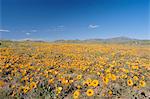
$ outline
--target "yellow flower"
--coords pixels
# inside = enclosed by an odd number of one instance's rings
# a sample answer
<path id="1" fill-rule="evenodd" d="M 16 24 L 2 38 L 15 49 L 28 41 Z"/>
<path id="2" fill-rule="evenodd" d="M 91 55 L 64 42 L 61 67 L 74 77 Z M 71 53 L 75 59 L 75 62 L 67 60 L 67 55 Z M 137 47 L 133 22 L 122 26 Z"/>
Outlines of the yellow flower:
<path id="1" fill-rule="evenodd" d="M 82 87 L 79 85 L 76 87 L 79 89 Z"/>
<path id="2" fill-rule="evenodd" d="M 126 71 L 124 72 L 129 73 L 129 70 L 127 69 L 124 70 Z"/>
<path id="3" fill-rule="evenodd" d="M 48 81 L 49 85 L 50 84 L 54 83 L 54 78 L 53 78 L 49 80 Z"/>
<path id="4" fill-rule="evenodd" d="M 30 78 L 30 82 L 34 81 L 33 80 L 33 78 Z"/>
<path id="5" fill-rule="evenodd" d="M 84 82 L 83 81 L 83 85 L 87 85 L 86 84 L 89 86 L 92 86 L 92 80 L 90 78 L 88 79 Z"/>
<path id="6" fill-rule="evenodd" d="M 22 78 L 21 81 L 27 81 L 28 79 L 28 77 L 26 76 Z"/>
<path id="7" fill-rule="evenodd" d="M 99 72 L 97 72 L 97 75 L 100 76 L 102 74 Z"/>
<path id="8" fill-rule="evenodd" d="M 88 85 L 86 81 L 85 82 L 84 80 L 83 85 Z"/>
<path id="9" fill-rule="evenodd" d="M 89 96 L 93 96 L 94 92 L 92 89 L 88 89 L 86 92 L 86 95 Z"/>
<path id="10" fill-rule="evenodd" d="M 105 96 L 107 94 L 103 93 L 102 96 Z"/>
<path id="11" fill-rule="evenodd" d="M 145 87 L 146 85 L 145 81 L 141 80 L 139 83 L 141 87 Z"/>
<path id="12" fill-rule="evenodd" d="M 88 86 L 92 86 L 92 82 L 87 82 Z"/>
<path id="13" fill-rule="evenodd" d="M 123 79 L 124 79 L 128 77 L 126 74 L 124 74 L 119 77 Z"/>
<path id="14" fill-rule="evenodd" d="M 29 87 L 26 86 L 23 88 L 23 92 L 26 93 L 29 91 Z"/>
<path id="15" fill-rule="evenodd" d="M 142 76 L 141 79 L 144 80 L 145 78 L 145 76 Z"/>
<path id="16" fill-rule="evenodd" d="M 22 73 L 23 76 L 27 75 L 26 74 L 26 70 L 23 70 Z"/>
<path id="17" fill-rule="evenodd" d="M 73 80 L 69 80 L 69 83 L 73 83 L 75 81 Z"/>
<path id="18" fill-rule="evenodd" d="M 130 78 L 127 82 L 128 86 L 132 86 L 133 84 L 133 82 Z"/>
<path id="19" fill-rule="evenodd" d="M 112 91 L 110 90 L 108 91 L 109 95 L 112 95 Z"/>
<path id="20" fill-rule="evenodd" d="M 80 94 L 79 90 L 76 90 L 73 95 L 73 97 L 74 99 L 78 99 Z"/>
<path id="21" fill-rule="evenodd" d="M 139 79 L 137 78 L 139 77 L 135 76 L 132 78 L 136 81 Z"/>
<path id="22" fill-rule="evenodd" d="M 99 83 L 99 81 L 97 80 L 93 80 L 92 83 L 91 83 L 93 87 L 97 87 Z"/>
<path id="23" fill-rule="evenodd" d="M 82 75 L 78 75 L 77 78 L 79 81 L 82 77 Z"/>
<path id="24" fill-rule="evenodd" d="M 105 76 L 108 78 L 111 78 L 111 75 L 113 74 L 109 73 Z"/>
<path id="25" fill-rule="evenodd" d="M 57 94 L 60 94 L 62 90 L 62 87 L 57 87 L 56 90 Z"/>
<path id="26" fill-rule="evenodd" d="M 14 87 L 15 89 L 15 85 L 14 85 L 9 86 L 13 89 Z"/>
<path id="27" fill-rule="evenodd" d="M 4 81 L 0 80 L 0 87 L 4 86 Z"/>
<path id="28" fill-rule="evenodd" d="M 61 91 L 62 89 L 62 87 L 58 87 L 58 90 Z"/>
<path id="29" fill-rule="evenodd" d="M 105 70 L 106 73 L 110 73 L 110 68 L 109 68 Z"/>
<path id="30" fill-rule="evenodd" d="M 132 66 L 132 69 L 139 69 L 138 65 L 134 66 Z"/>
<path id="31" fill-rule="evenodd" d="M 89 78 L 85 81 L 90 82 L 92 81 L 91 78 Z"/>
<path id="32" fill-rule="evenodd" d="M 105 84 L 108 84 L 109 80 L 106 76 L 105 78 L 104 76 L 103 81 Z"/>
<path id="33" fill-rule="evenodd" d="M 112 73 L 111 78 L 112 80 L 116 80 L 117 77 L 113 74 Z"/>
<path id="34" fill-rule="evenodd" d="M 36 83 L 34 82 L 33 81 L 30 85 L 30 89 L 32 89 L 36 88 Z"/>

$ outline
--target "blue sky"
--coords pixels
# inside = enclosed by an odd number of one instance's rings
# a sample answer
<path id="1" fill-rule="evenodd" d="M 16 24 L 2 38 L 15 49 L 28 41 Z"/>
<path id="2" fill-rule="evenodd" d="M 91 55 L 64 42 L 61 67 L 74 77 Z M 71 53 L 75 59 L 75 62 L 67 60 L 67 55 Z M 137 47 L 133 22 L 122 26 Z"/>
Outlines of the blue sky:
<path id="1" fill-rule="evenodd" d="M 0 6 L 1 13 L 0 17 L 1 21 L 0 30 L 1 35 L 1 39 L 12 39 L 17 40 L 30 38 L 31 39 L 51 40 L 66 39 L 79 39 L 102 38 L 108 38 L 122 36 L 141 39 L 150 39 L 149 20 L 149 4 L 150 6 L 149 0 L 1 0 L 1 8 Z"/>

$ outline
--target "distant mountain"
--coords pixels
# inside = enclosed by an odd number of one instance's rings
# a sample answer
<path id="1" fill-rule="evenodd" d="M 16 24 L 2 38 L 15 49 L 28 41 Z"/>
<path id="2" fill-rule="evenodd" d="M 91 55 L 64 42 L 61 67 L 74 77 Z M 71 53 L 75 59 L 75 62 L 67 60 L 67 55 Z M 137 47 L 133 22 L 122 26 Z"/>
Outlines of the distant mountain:
<path id="1" fill-rule="evenodd" d="M 114 37 L 116 38 L 105 39 L 106 41 L 117 42 L 124 42 L 133 41 L 137 39 L 133 39 L 126 37 Z"/>
<path id="2" fill-rule="evenodd" d="M 32 39 L 28 38 L 19 40 L 0 40 L 1 41 L 9 42 L 14 41 L 16 41 L 21 42 L 19 41 L 24 42 L 44 42 L 59 43 L 100 43 L 109 44 L 113 43 L 116 44 L 114 43 L 119 44 L 133 44 L 146 45 L 150 45 L 150 40 L 144 40 L 134 39 L 126 37 L 114 37 L 116 38 L 101 39 L 97 38 L 99 39 L 93 39 L 79 40 L 78 39 L 74 40 L 61 40 L 51 41 L 47 41 L 40 39 Z"/>
<path id="3" fill-rule="evenodd" d="M 135 44 L 150 44 L 150 40 L 144 40 L 134 39 L 126 37 L 115 37 L 115 38 L 101 39 L 93 39 L 79 40 L 57 40 L 53 42 L 58 43 L 121 43 L 121 44 L 125 43 L 126 45 L 126 43 Z"/>
<path id="4" fill-rule="evenodd" d="M 53 41 L 56 43 L 82 43 L 84 41 L 80 40 L 76 39 L 78 40 L 59 40 Z"/>

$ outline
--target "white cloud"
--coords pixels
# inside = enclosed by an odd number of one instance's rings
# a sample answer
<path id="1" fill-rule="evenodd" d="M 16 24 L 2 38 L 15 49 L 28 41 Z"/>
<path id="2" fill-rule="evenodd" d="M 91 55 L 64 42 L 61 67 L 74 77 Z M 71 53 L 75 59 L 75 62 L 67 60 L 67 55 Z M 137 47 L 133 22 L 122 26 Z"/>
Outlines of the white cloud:
<path id="1" fill-rule="evenodd" d="M 22 38 L 20 39 L 10 39 L 13 41 L 28 41 L 26 40 L 35 41 L 46 41 L 44 39 L 36 38 Z"/>
<path id="2" fill-rule="evenodd" d="M 27 32 L 26 35 L 30 35 L 32 33 Z"/>
<path id="3" fill-rule="evenodd" d="M 18 41 L 25 41 L 29 40 L 34 41 L 44 41 L 44 39 L 36 38 L 24 38 L 22 39 L 18 39 Z"/>
<path id="4" fill-rule="evenodd" d="M 90 24 L 89 27 L 89 28 L 94 29 L 99 27 L 99 25 L 94 25 Z"/>
<path id="5" fill-rule="evenodd" d="M 31 32 L 37 32 L 37 30 L 31 30 Z"/>
<path id="6" fill-rule="evenodd" d="M 0 32 L 11 32 L 8 30 L 4 29 L 0 29 Z"/>

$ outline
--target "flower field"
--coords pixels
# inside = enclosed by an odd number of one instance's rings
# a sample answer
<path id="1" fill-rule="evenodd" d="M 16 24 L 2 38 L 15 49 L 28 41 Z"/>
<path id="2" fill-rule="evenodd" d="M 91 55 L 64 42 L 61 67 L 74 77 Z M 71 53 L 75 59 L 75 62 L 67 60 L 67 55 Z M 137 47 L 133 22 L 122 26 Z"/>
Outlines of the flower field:
<path id="1" fill-rule="evenodd" d="M 63 44 L 57 43 L 35 42 L 11 42 L 6 44 L 2 42 L 2 46 L 0 48 L 0 99 L 5 97 L 10 98 L 35 99 L 119 99 L 146 99 L 150 98 L 150 46 L 146 45 L 131 45 L 109 44 Z"/>

